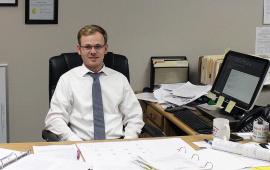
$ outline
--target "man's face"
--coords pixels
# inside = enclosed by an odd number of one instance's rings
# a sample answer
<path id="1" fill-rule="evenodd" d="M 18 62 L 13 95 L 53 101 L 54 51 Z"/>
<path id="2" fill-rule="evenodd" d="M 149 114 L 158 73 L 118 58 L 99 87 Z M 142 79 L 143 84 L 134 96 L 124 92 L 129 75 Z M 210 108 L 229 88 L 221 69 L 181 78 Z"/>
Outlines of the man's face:
<path id="1" fill-rule="evenodd" d="M 97 72 L 102 68 L 103 64 L 104 55 L 107 53 L 108 46 L 109 45 L 105 44 L 104 39 L 101 33 L 97 32 L 96 33 L 86 36 L 82 36 L 80 41 L 81 43 L 81 45 L 77 45 L 77 50 L 80 55 L 81 55 L 83 62 L 87 68 L 94 72 Z"/>

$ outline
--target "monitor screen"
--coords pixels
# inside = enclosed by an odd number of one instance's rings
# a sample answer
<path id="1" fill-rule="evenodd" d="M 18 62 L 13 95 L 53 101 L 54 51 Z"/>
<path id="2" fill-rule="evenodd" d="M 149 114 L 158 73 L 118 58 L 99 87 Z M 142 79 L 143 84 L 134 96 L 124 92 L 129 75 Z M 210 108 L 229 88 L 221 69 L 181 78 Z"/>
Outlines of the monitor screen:
<path id="1" fill-rule="evenodd" d="M 253 56 L 232 51 L 229 51 L 226 55 L 211 90 L 214 93 L 218 96 L 222 95 L 225 99 L 226 104 L 231 100 L 237 103 L 235 106 L 243 110 L 251 110 L 258 96 L 263 85 L 264 80 L 267 72 L 269 68 L 269 62 L 268 60 Z"/>

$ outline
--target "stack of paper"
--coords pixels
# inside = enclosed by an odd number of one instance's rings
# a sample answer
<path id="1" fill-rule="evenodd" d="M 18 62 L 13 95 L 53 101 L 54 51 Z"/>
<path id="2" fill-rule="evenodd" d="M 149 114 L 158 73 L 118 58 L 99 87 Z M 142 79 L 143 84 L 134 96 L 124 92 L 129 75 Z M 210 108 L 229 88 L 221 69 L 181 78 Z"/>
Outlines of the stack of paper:
<path id="1" fill-rule="evenodd" d="M 177 88 L 175 87 L 171 89 L 166 89 L 162 87 L 154 91 L 154 95 L 157 100 L 161 103 L 167 102 L 176 105 L 181 106 L 189 103 L 208 93 L 210 91 L 211 87 L 210 85 L 203 86 L 195 85 L 189 82 L 186 83 L 181 85 L 180 84 Z"/>

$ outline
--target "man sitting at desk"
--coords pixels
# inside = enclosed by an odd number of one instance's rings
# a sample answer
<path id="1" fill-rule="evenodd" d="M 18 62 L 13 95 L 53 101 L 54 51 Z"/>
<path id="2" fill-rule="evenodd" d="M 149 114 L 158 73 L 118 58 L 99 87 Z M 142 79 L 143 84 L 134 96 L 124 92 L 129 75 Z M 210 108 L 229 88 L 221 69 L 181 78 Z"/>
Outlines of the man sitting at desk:
<path id="1" fill-rule="evenodd" d="M 102 139 L 131 138 L 137 138 L 144 124 L 142 117 L 142 110 L 138 101 L 126 77 L 122 74 L 105 66 L 103 62 L 104 56 L 108 52 L 107 35 L 105 30 L 99 26 L 95 25 L 87 25 L 80 29 L 77 36 L 78 42 L 77 47 L 77 51 L 81 56 L 83 61 L 83 65 L 70 70 L 61 76 L 59 80 L 50 104 L 50 108 L 45 120 L 45 128 L 56 134 L 63 140 L 79 141 L 83 140 Z"/>

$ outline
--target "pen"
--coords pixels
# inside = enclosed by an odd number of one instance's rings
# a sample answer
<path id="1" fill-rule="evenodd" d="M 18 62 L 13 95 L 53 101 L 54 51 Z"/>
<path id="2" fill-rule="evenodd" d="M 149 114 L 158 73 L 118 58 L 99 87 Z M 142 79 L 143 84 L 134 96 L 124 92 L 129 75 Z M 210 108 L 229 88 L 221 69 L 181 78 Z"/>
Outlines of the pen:
<path id="1" fill-rule="evenodd" d="M 80 156 L 81 154 L 79 149 L 77 149 L 77 160 L 80 160 Z"/>
<path id="2" fill-rule="evenodd" d="M 82 160 L 84 163 L 85 161 L 85 159 L 81 152 L 81 151 L 77 145 L 75 143 L 75 145 L 77 149 L 77 160 L 83 159 Z"/>
<path id="3" fill-rule="evenodd" d="M 212 141 L 208 140 L 209 139 L 204 139 L 205 142 L 211 145 L 212 145 Z"/>
<path id="4" fill-rule="evenodd" d="M 262 148 L 269 149 L 267 145 L 269 144 L 267 143 L 261 143 L 259 144 Z"/>

